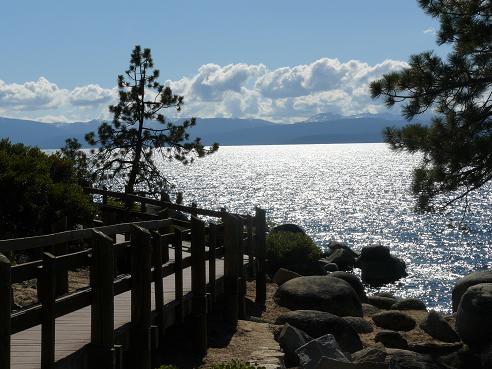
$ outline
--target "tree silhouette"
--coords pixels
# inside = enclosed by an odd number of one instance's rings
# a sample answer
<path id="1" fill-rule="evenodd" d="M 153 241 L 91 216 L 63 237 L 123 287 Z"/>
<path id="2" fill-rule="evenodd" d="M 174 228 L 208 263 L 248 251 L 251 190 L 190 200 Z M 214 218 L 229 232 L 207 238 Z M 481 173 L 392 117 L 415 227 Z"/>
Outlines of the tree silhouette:
<path id="1" fill-rule="evenodd" d="M 453 47 L 445 61 L 430 51 L 411 56 L 408 69 L 385 75 L 379 80 L 371 83 L 370 87 L 372 98 L 384 97 L 386 105 L 390 107 L 397 103 L 402 103 L 402 115 L 409 120 L 430 109 L 435 111 L 436 115 L 429 126 L 410 124 L 401 129 L 386 128 L 385 139 L 393 149 L 411 152 L 422 152 L 424 156 L 422 165 L 414 170 L 412 189 L 417 198 L 417 208 L 424 210 L 442 209 L 457 200 L 466 197 L 470 192 L 479 188 L 492 179 L 492 125 L 491 121 L 492 65 L 492 3 L 488 0 L 419 0 L 419 4 L 427 14 L 439 19 L 441 25 L 436 38 L 439 45 L 448 44 Z"/>
<path id="2" fill-rule="evenodd" d="M 94 176 L 96 180 L 103 181 L 120 177 L 125 182 L 125 192 L 154 195 L 169 187 L 169 183 L 156 164 L 154 155 L 159 154 L 165 159 L 174 159 L 186 164 L 191 163 L 197 157 L 202 157 L 218 150 L 218 143 L 206 148 L 201 142 L 199 137 L 191 141 L 187 129 L 197 124 L 195 117 L 176 125 L 167 121 L 163 114 L 163 109 L 174 108 L 179 112 L 183 103 L 183 96 L 174 95 L 170 87 L 158 83 L 159 71 L 154 66 L 150 49 L 142 49 L 137 45 L 132 51 L 129 68 L 125 71 L 125 75 L 118 75 L 119 103 L 108 108 L 113 115 L 112 125 L 104 121 L 99 127 L 97 133 L 89 132 L 85 138 L 89 144 L 100 146 L 94 153 L 93 159 Z"/>

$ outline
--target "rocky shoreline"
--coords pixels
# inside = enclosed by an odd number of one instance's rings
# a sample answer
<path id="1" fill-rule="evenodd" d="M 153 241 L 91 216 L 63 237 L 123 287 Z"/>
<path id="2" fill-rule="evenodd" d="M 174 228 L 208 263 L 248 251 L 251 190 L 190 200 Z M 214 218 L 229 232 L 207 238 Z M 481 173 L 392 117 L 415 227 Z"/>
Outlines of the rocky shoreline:
<path id="1" fill-rule="evenodd" d="M 373 368 L 407 369 L 492 369 L 492 269 L 473 273 L 459 280 L 452 291 L 453 313 L 448 316 L 426 308 L 425 303 L 417 299 L 401 298 L 388 293 L 366 294 L 364 285 L 383 285 L 406 276 L 406 266 L 404 261 L 391 255 L 389 248 L 379 245 L 364 247 L 359 254 L 340 242 L 332 242 L 328 252 L 306 272 L 281 268 L 274 273 L 273 281 L 279 286 L 273 298 L 278 305 L 291 310 L 278 316 L 275 322 L 275 337 L 285 353 L 285 363 L 287 367 L 299 367 L 303 369 Z M 361 268 L 361 279 L 353 272 L 353 268 Z"/>

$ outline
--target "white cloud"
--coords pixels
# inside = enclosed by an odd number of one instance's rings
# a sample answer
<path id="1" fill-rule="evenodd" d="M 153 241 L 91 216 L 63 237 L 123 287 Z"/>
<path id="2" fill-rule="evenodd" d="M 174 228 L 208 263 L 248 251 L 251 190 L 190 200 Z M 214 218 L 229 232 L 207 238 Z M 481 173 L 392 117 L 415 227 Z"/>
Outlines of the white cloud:
<path id="1" fill-rule="evenodd" d="M 274 69 L 269 69 L 263 64 L 245 64 L 241 63 L 222 66 L 215 64 L 206 64 L 200 67 L 195 75 L 187 76 L 175 81 L 168 80 L 165 83 L 173 88 L 173 92 L 186 97 L 181 116 L 260 118 L 286 122 L 300 120 L 321 112 L 330 112 L 348 115 L 369 112 L 373 113 L 386 110 L 381 101 L 375 101 L 370 98 L 368 84 L 386 73 L 408 67 L 404 61 L 386 60 L 381 63 L 373 65 L 357 60 L 342 62 L 337 59 L 322 58 L 311 63 Z M 42 76 L 36 81 L 19 84 L 8 84 L 0 80 L 0 115 L 27 117 L 53 122 L 65 118 L 70 121 L 111 118 L 106 107 L 117 100 L 117 88 L 103 88 L 96 84 L 76 87 L 70 90 L 60 88 Z M 176 116 L 175 110 L 166 112 L 171 116 Z"/>
<path id="2" fill-rule="evenodd" d="M 429 34 L 434 35 L 436 34 L 436 30 L 434 28 L 430 27 L 428 28 L 423 30 L 422 32 L 425 34 Z"/>

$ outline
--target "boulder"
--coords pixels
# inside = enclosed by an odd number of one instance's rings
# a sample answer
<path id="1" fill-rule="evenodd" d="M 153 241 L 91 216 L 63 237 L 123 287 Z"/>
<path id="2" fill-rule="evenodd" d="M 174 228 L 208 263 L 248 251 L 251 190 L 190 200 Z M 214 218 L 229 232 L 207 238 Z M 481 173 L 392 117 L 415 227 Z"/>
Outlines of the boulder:
<path id="1" fill-rule="evenodd" d="M 282 232 L 299 233 L 306 234 L 304 230 L 304 229 L 297 225 L 286 223 L 288 224 L 283 224 L 276 226 L 270 230 L 270 233 L 278 232 Z"/>
<path id="2" fill-rule="evenodd" d="M 458 342 L 459 338 L 456 332 L 450 325 L 438 312 L 431 310 L 426 317 L 420 324 L 421 329 L 423 330 L 432 337 L 444 342 Z"/>
<path id="3" fill-rule="evenodd" d="M 293 310 L 316 310 L 328 312 L 341 316 L 362 316 L 362 310 L 361 303 L 357 294 L 351 286 L 345 281 L 341 279 L 328 276 L 307 276 L 293 279 L 290 280 L 278 288 L 274 296 L 275 303 Z"/>
<path id="4" fill-rule="evenodd" d="M 287 323 L 305 332 L 313 338 L 317 338 L 329 334 L 333 334 L 342 349 L 347 352 L 354 352 L 362 348 L 362 343 L 356 331 L 344 319 L 332 314 L 325 312 L 310 310 L 299 310 L 285 313 L 279 316 L 275 323 L 278 324 L 283 324 Z"/>
<path id="5" fill-rule="evenodd" d="M 362 270 L 361 276 L 363 281 L 373 285 L 378 285 L 393 282 L 407 275 L 405 261 L 391 255 L 389 248 L 381 245 L 374 245 L 372 246 L 364 247 L 361 252 L 361 254 L 357 259 L 356 265 Z"/>
<path id="6" fill-rule="evenodd" d="M 316 369 L 318 363 L 322 357 L 326 357 L 348 362 L 349 361 L 342 352 L 339 347 L 336 340 L 333 335 L 328 334 L 313 340 L 297 349 L 295 353 L 298 355 L 300 364 L 303 369 Z"/>
<path id="7" fill-rule="evenodd" d="M 337 271 L 330 274 L 328 275 L 331 277 L 339 278 L 346 281 L 346 282 L 350 284 L 357 294 L 358 295 L 361 302 L 367 302 L 367 298 L 364 287 L 362 283 L 358 277 L 355 274 L 342 271 Z"/>
<path id="8" fill-rule="evenodd" d="M 390 348 L 407 349 L 408 345 L 407 340 L 398 332 L 390 330 L 381 330 L 376 334 L 375 339 L 374 337 L 375 342 L 380 342 L 386 347 Z"/>
<path id="9" fill-rule="evenodd" d="M 301 277 L 301 275 L 297 273 L 287 269 L 283 268 L 279 268 L 273 277 L 273 282 L 280 286 L 286 282 L 294 278 Z"/>
<path id="10" fill-rule="evenodd" d="M 407 298 L 405 299 L 397 300 L 391 307 L 392 310 L 427 310 L 425 303 L 418 299 L 411 298 Z"/>
<path id="11" fill-rule="evenodd" d="M 368 303 L 380 309 L 387 309 L 385 310 L 391 309 L 392 306 L 397 302 L 396 298 L 387 297 L 374 295 L 375 296 L 369 296 L 367 297 L 368 301 Z"/>
<path id="12" fill-rule="evenodd" d="M 352 270 L 355 264 L 355 258 L 351 252 L 343 248 L 339 248 L 332 251 L 328 256 L 323 259 L 326 263 L 333 263 L 337 265 L 339 270 Z"/>
<path id="13" fill-rule="evenodd" d="M 379 344 L 375 347 L 367 347 L 352 354 L 351 356 L 353 361 L 362 363 L 367 362 L 379 362 L 384 363 L 386 359 L 387 355 L 383 345 Z"/>
<path id="14" fill-rule="evenodd" d="M 285 354 L 286 360 L 295 365 L 299 364 L 299 358 L 295 352 L 299 347 L 303 346 L 313 339 L 306 333 L 286 323 L 282 328 L 278 336 L 278 341 L 280 346 Z"/>
<path id="15" fill-rule="evenodd" d="M 391 311 L 386 311 L 373 315 L 372 318 L 375 324 L 380 327 L 387 329 L 398 331 L 409 331 L 415 328 L 416 322 L 413 318 L 399 311 L 393 310 L 389 310 Z"/>
<path id="16" fill-rule="evenodd" d="M 373 296 L 377 296 L 389 298 L 396 300 L 400 299 L 393 294 L 389 292 L 377 292 L 373 294 L 375 295 Z"/>
<path id="17" fill-rule="evenodd" d="M 368 321 L 363 318 L 359 317 L 343 317 L 344 320 L 358 333 L 369 333 L 373 331 L 373 326 Z"/>
<path id="18" fill-rule="evenodd" d="M 394 353 L 391 358 L 389 362 L 389 368 L 392 369 L 445 369 L 445 367 L 433 360 L 430 356 L 408 351 L 401 350 Z"/>
<path id="19" fill-rule="evenodd" d="M 469 287 L 477 284 L 484 283 L 492 283 L 492 269 L 487 269 L 489 270 L 485 270 L 472 273 L 458 280 L 452 291 L 452 304 L 453 312 L 456 312 L 462 296 Z"/>
<path id="20" fill-rule="evenodd" d="M 482 347 L 492 343 L 492 283 L 484 283 L 474 285 L 468 288 L 462 297 L 458 308 L 456 320 L 456 329 L 463 342 L 467 344 L 471 347 Z"/>
<path id="21" fill-rule="evenodd" d="M 325 269 L 325 264 L 319 260 L 311 260 L 300 264 L 296 264 L 288 265 L 289 269 L 304 276 L 325 276 L 327 273 Z"/>

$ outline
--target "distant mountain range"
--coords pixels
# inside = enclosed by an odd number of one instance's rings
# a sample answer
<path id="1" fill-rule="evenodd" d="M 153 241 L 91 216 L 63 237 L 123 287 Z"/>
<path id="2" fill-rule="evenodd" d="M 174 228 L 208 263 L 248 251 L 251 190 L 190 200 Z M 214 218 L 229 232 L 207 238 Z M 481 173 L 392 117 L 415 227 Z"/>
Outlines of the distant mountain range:
<path id="1" fill-rule="evenodd" d="M 287 124 L 273 123 L 265 120 L 253 119 L 207 118 L 198 119 L 197 125 L 190 130 L 191 137 L 200 137 L 205 144 L 211 144 L 217 142 L 222 145 L 249 145 L 347 143 L 382 142 L 382 132 L 385 127 L 390 126 L 400 127 L 408 123 L 401 118 L 388 114 L 366 114 L 355 116 L 342 116 L 330 113 L 316 115 L 302 122 Z M 88 131 L 96 131 L 101 122 L 96 120 L 88 122 L 62 123 L 43 123 L 34 121 L 5 118 L 0 118 L 0 138 L 8 137 L 12 142 L 20 142 L 30 145 L 34 145 L 44 149 L 53 149 L 62 147 L 66 138 L 77 137 L 81 143 L 85 143 L 84 136 Z"/>

